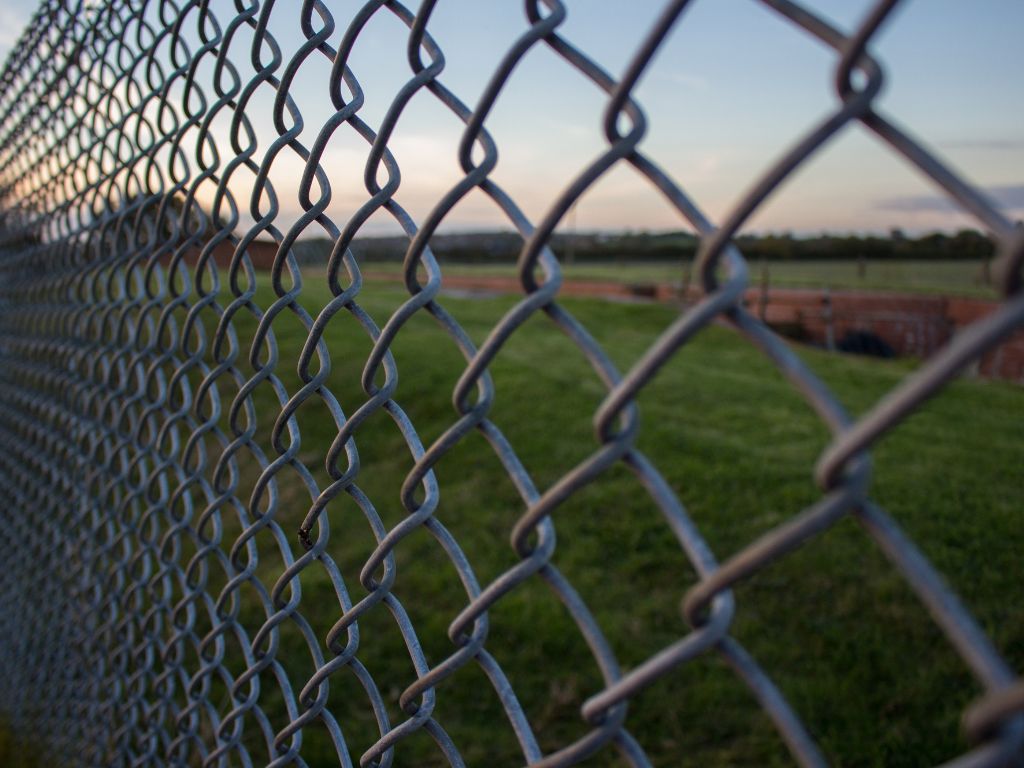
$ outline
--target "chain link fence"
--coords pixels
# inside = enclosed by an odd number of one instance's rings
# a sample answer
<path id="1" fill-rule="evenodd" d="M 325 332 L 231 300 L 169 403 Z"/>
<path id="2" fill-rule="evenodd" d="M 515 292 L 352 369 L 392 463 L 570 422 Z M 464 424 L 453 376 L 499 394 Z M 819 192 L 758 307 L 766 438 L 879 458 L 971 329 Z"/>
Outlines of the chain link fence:
<path id="1" fill-rule="evenodd" d="M 472 667 L 497 698 L 525 765 L 568 766 L 600 753 L 637 767 L 650 764 L 644 745 L 630 734 L 627 708 L 646 688 L 705 654 L 718 655 L 753 697 L 799 765 L 824 765 L 823 750 L 762 665 L 735 637 L 733 587 L 847 517 L 854 518 L 909 585 L 984 693 L 963 714 L 970 747 L 951 766 L 1019 765 L 1024 743 L 1024 683 L 895 520 L 870 500 L 869 448 L 969 364 L 1024 322 L 1020 275 L 1024 236 L 971 185 L 875 107 L 884 72 L 869 50 L 897 0 L 878 1 L 850 35 L 833 28 L 806 3 L 763 0 L 781 19 L 835 50 L 835 110 L 794 143 L 717 225 L 641 147 L 647 123 L 633 90 L 688 2 L 669 1 L 618 79 L 559 33 L 567 14 L 591 12 L 585 3 L 526 0 L 523 32 L 502 55 L 477 103 L 467 104 L 445 85 L 443 52 L 431 35 L 432 0 L 413 10 L 397 1 L 376 0 L 348 10 L 320 0 L 46 0 L 12 52 L 0 78 L 0 520 L 0 712 L 11 735 L 30 740 L 40 761 L 72 765 L 305 765 L 309 739 L 319 738 L 339 765 L 404 765 L 402 744 L 428 738 L 437 762 L 462 766 L 465 747 L 445 729 L 444 692 L 455 676 Z M 855 421 L 792 349 L 741 305 L 749 270 L 732 239 L 775 189 L 853 122 L 860 124 L 977 218 L 998 245 L 1001 309 L 971 326 Z M 638 449 L 638 396 L 695 333 L 723 321 L 774 365 L 832 435 L 814 470 L 820 499 L 719 562 L 656 463 Z M 590 330 L 560 303 L 561 265 L 549 246 L 555 229 L 584 193 L 620 164 L 631 166 L 702 238 L 694 273 L 703 297 L 678 315 L 627 371 L 619 370 Z M 625 669 L 591 609 L 553 560 L 559 506 L 616 467 L 631 473 L 698 576 L 678 593 L 689 632 Z M 606 97 L 604 153 L 572 180 L 536 222 L 491 177 L 498 151 L 486 124 L 519 62 L 538 46 L 553 52 Z M 551 485 L 540 487 L 491 415 L 497 397 L 490 370 L 510 340 L 537 316 L 565 335 L 589 363 L 604 396 L 592 419 L 597 442 L 589 456 Z M 489 648 L 490 614 L 532 584 L 544 584 L 562 604 L 602 675 L 578 712 L 581 737 L 545 750 L 505 665 Z M 522 292 L 479 344 L 443 304 L 443 278 L 430 237 L 469 193 L 487 195 L 524 243 L 516 268 Z M 458 537 L 445 527 L 437 463 L 476 433 L 478 450 L 492 452 L 518 493 L 519 509 L 510 532 L 515 565 L 481 581 Z M 418 222 L 401 206 L 398 165 L 388 145 L 402 112 L 415 95 L 429 96 L 465 125 L 457 156 L 464 176 Z M 447 429 L 423 436 L 402 402 L 393 344 L 428 316 L 462 354 Z M 410 606 L 399 599 L 398 553 L 424 531 L 453 568 L 465 593 L 442 652 L 426 651 Z M 363 122 L 360 77 L 348 64 L 367 24 L 381 13 L 407 29 L 408 78 L 378 125 Z M 374 214 L 389 216 L 407 234 L 403 302 L 385 318 L 368 311 L 353 240 Z M 363 489 L 358 443 L 388 420 L 399 429 L 412 468 L 394 481 L 404 512 L 391 521 Z M 321 162 L 325 148 L 337 132 L 348 132 L 368 147 L 365 203 L 343 223 L 328 216 L 333 169 Z M 411 676 L 399 687 L 380 684 L 380 672 L 363 665 L 360 626 L 382 617 L 398 632 Z M 367 345 L 359 403 L 345 411 L 334 391 L 328 336 L 358 333 Z M 290 92 L 306 61 L 326 62 L 332 115 L 322 126 L 307 126 Z M 302 163 L 297 221 L 286 224 L 270 170 L 285 154 Z M 315 224 L 334 241 L 326 273 L 301 266 L 294 245 Z M 372 550 L 353 575 L 339 560 L 354 525 L 373 534 Z M 301 30 L 303 42 L 289 59 L 271 31 L 283 21 Z M 302 450 L 326 424 L 331 448 L 320 468 Z M 332 685 L 359 703 L 358 723 L 341 718 Z M 329 300 L 309 305 L 302 280 L 327 281 Z M 255 269 L 252 253 L 273 240 L 270 272 Z M 301 584 L 315 569 L 329 588 L 311 595 Z M 302 349 L 287 348 L 284 327 L 301 327 Z M 320 424 L 300 427 L 300 412 L 316 404 Z M 281 361 L 293 358 L 298 378 L 289 378 Z M 360 516 L 335 513 L 344 498 Z"/>

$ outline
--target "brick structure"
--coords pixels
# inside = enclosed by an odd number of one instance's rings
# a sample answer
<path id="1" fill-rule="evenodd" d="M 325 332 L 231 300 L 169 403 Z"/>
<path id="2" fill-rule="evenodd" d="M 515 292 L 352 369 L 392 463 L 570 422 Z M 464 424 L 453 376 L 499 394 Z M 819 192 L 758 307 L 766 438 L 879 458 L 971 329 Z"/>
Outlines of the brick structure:
<path id="1" fill-rule="evenodd" d="M 771 289 L 765 295 L 760 288 L 750 288 L 744 301 L 770 325 L 814 344 L 827 345 L 830 339 L 839 343 L 850 332 L 872 333 L 890 346 L 897 355 L 927 358 L 947 343 L 956 331 L 998 308 L 999 302 L 980 299 L 881 292 L 841 291 L 830 292 L 804 289 Z M 675 302 L 679 300 L 678 290 L 670 284 L 630 284 L 606 281 L 583 281 L 565 280 L 560 293 L 568 295 Z M 984 376 L 1024 383 L 1024 330 L 1018 330 L 974 365 L 974 372 Z M 520 290 L 519 282 L 513 278 L 458 275 L 444 275 L 444 286 L 454 289 L 500 293 Z M 398 280 L 397 274 L 371 273 L 366 277 L 378 280 Z M 686 296 L 688 302 L 699 301 L 700 293 L 692 288 Z"/>
<path id="2" fill-rule="evenodd" d="M 754 286 L 745 294 L 745 303 L 771 326 L 814 344 L 836 343 L 852 332 L 870 333 L 884 341 L 897 355 L 927 358 L 944 345 L 956 331 L 996 309 L 999 302 L 973 298 L 853 291 L 826 291 L 805 289 L 770 289 L 766 293 Z M 673 302 L 679 301 L 678 288 L 668 284 L 632 284 L 608 281 L 565 280 L 560 291 L 566 295 Z M 984 376 L 1024 383 L 1024 329 L 1014 333 L 975 364 L 975 372 Z M 451 289 L 497 293 L 512 292 L 521 289 L 518 281 L 511 277 L 460 275 L 444 275 L 444 286 Z M 255 270 L 270 270 L 278 250 L 275 242 L 259 240 L 249 244 L 248 254 Z M 233 248 L 221 243 L 214 251 L 213 258 L 220 269 L 226 269 L 232 260 Z M 370 272 L 364 277 L 377 281 L 399 281 L 398 273 Z M 699 301 L 700 293 L 691 288 L 686 297 L 689 302 Z M 197 252 L 186 257 L 191 265 L 198 256 Z"/>

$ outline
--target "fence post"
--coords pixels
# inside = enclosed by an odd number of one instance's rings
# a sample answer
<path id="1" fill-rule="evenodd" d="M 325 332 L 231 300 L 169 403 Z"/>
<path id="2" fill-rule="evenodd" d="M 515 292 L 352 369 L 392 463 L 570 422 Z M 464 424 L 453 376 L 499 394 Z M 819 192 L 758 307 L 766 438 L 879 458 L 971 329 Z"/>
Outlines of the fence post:
<path id="1" fill-rule="evenodd" d="M 822 300 L 823 306 L 823 318 L 825 325 L 826 347 L 829 351 L 835 351 L 836 347 L 835 340 L 833 309 L 832 303 L 831 290 L 829 285 L 825 289 Z"/>
<path id="2" fill-rule="evenodd" d="M 767 323 L 767 307 L 769 300 L 769 283 L 770 279 L 769 270 L 766 264 L 762 263 L 760 279 L 760 290 L 758 310 L 758 316 L 762 323 Z"/>

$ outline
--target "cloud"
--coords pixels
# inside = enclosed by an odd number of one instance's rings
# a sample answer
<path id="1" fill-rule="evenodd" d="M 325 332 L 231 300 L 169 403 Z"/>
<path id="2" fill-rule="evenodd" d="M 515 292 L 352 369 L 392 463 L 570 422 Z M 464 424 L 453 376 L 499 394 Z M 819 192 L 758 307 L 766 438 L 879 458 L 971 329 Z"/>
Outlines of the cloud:
<path id="1" fill-rule="evenodd" d="M 950 197 L 940 194 L 902 196 L 879 200 L 874 207 L 883 210 L 903 212 L 962 212 L 963 208 Z M 982 187 L 981 190 L 995 205 L 1005 210 L 1024 210 L 1024 184 Z"/>
<path id="2" fill-rule="evenodd" d="M 706 91 L 709 87 L 709 82 L 705 77 L 692 73 L 680 71 L 678 72 L 663 72 L 659 73 L 663 79 L 675 85 L 694 91 Z"/>
<path id="3" fill-rule="evenodd" d="M 991 138 L 989 139 L 956 139 L 939 142 L 939 146 L 946 149 L 998 150 L 999 151 L 1024 149 L 1024 140 L 1016 139 L 1001 139 Z"/>

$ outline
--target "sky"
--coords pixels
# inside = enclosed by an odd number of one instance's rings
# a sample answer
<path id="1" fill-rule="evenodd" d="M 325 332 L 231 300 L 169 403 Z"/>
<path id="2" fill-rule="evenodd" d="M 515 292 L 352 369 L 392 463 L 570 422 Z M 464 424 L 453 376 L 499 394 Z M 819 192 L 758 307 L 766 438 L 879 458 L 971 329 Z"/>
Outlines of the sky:
<path id="1" fill-rule="evenodd" d="M 757 0 L 694 0 L 679 20 L 635 91 L 650 124 L 640 148 L 666 170 L 713 221 L 720 220 L 755 181 L 796 139 L 837 106 L 832 81 L 837 56 Z M 874 41 L 870 50 L 885 68 L 887 82 L 876 106 L 989 195 L 1011 218 L 1024 218 L 1024 55 L 1019 36 L 1024 24 L 1022 0 L 906 0 Z M 859 125 L 851 125 L 795 173 L 748 222 L 745 231 L 795 233 L 953 230 L 978 223 L 949 204 L 931 182 Z M 499 147 L 499 163 L 492 175 L 536 222 L 571 179 L 606 148 L 601 125 L 607 97 L 549 50 L 538 46 L 517 68 L 486 125 Z M 527 27 L 522 0 L 440 0 L 428 27 L 447 57 L 441 80 L 468 104 L 475 103 L 502 53 Z M 425 91 L 410 101 L 390 145 L 403 171 L 397 199 L 419 221 L 461 175 L 455 154 L 463 124 Z M 662 0 L 564 0 L 569 15 L 559 31 L 618 77 L 663 5 Z M 582 198 L 563 228 L 637 230 L 683 229 L 684 223 L 634 171 L 617 166 Z M 368 97 L 360 116 L 375 127 L 410 72 L 405 53 L 407 31 L 392 15 L 384 11 L 375 15 L 358 40 L 350 64 Z M 340 224 L 367 198 L 361 182 L 368 144 L 350 130 L 337 132 L 323 159 L 334 186 L 330 216 Z M 308 146 L 332 110 L 325 85 L 329 68 L 325 58 L 307 61 L 293 91 L 308 126 L 300 138 Z M 450 231 L 508 228 L 494 204 L 475 191 L 449 214 L 442 229 Z M 37 4 L 30 0 L 0 0 L 0 56 L 5 56 Z M 282 199 L 284 223 L 299 213 L 296 191 L 302 163 L 284 155 L 270 176 Z M 808 0 L 806 4 L 845 30 L 852 30 L 873 3 L 868 0 Z M 270 27 L 287 57 L 302 41 L 295 19 L 299 0 L 278 0 Z M 339 26 L 331 41 L 337 45 L 348 17 L 363 3 L 352 0 L 327 0 Z M 386 216 L 378 215 L 367 225 L 366 233 L 395 230 Z M 274 136 L 268 121 L 257 121 L 262 147 Z M 253 114 L 269 106 L 269 98 L 253 104 Z"/>

